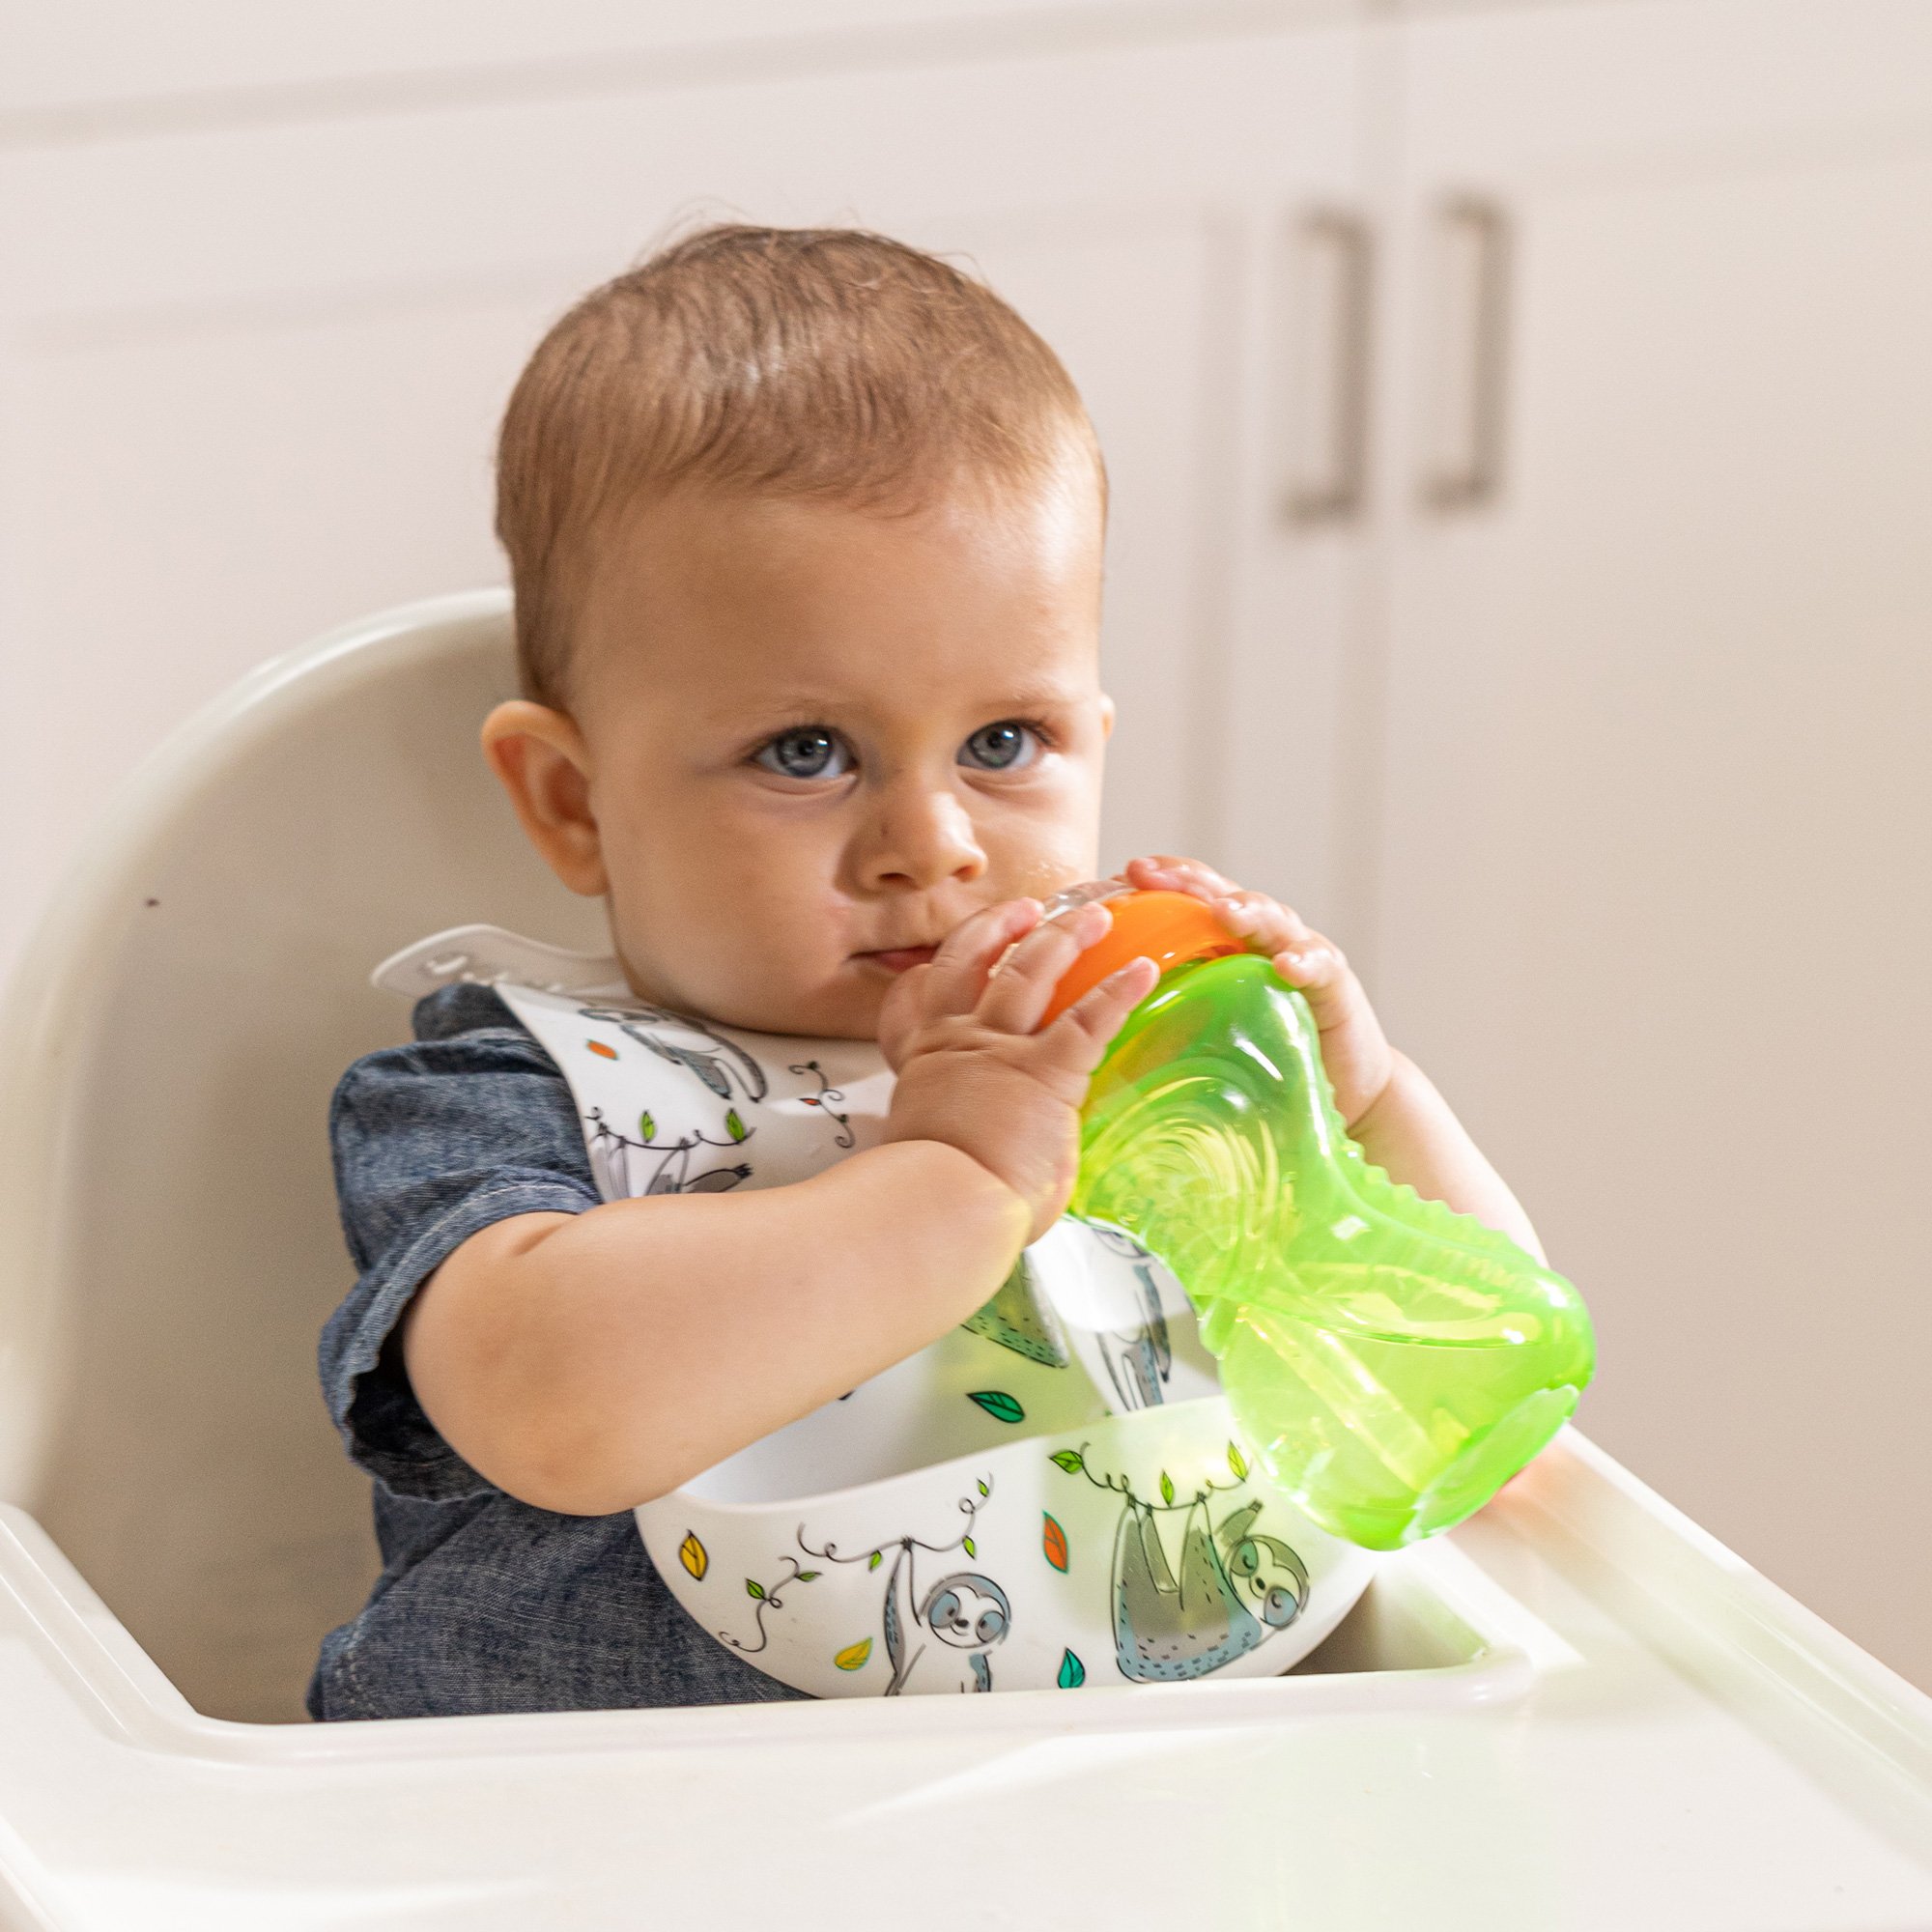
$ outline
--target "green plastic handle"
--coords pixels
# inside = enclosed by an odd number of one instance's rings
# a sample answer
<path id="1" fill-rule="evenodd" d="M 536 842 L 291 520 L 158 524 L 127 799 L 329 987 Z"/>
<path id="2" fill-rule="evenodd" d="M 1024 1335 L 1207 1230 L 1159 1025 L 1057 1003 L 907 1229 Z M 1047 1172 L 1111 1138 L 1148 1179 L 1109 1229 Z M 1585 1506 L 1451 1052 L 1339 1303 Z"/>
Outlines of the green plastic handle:
<path id="1" fill-rule="evenodd" d="M 1337 1114 L 1308 1006 L 1262 957 L 1247 954 L 1177 966 L 1129 1017 L 1090 1085 L 1073 1212 L 1124 1230 L 1167 1264 L 1188 1292 L 1241 1431 L 1272 1479 L 1325 1529 L 1372 1548 L 1393 1548 L 1445 1529 L 1471 1514 L 1536 1455 L 1572 1412 L 1595 1367 L 1592 1325 L 1577 1291 L 1505 1236 L 1398 1183 L 1367 1161 Z"/>

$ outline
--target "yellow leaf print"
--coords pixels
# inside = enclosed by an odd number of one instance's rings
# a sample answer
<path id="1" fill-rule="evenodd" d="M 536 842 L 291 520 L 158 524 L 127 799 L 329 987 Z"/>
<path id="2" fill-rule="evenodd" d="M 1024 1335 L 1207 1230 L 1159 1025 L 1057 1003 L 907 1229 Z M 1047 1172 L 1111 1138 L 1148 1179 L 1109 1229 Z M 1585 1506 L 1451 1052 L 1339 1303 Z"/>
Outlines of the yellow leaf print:
<path id="1" fill-rule="evenodd" d="M 844 1671 L 856 1671 L 867 1662 L 872 1648 L 872 1639 L 868 1636 L 836 1653 L 834 1660 L 836 1666 Z"/>
<path id="2" fill-rule="evenodd" d="M 680 1546 L 678 1553 L 683 1566 L 695 1580 L 702 1580 L 708 1569 L 708 1554 L 703 1545 L 694 1532 L 688 1532 Z"/>

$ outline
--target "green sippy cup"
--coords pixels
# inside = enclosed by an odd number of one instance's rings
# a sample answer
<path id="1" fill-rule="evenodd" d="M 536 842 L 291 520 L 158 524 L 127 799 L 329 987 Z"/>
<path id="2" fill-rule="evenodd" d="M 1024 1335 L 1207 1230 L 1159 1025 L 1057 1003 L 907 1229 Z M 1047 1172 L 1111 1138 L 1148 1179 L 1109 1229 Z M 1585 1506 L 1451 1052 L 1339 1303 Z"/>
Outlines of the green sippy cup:
<path id="1" fill-rule="evenodd" d="M 1131 1013 L 1090 1084 L 1072 1212 L 1122 1229 L 1159 1257 L 1187 1290 L 1241 1432 L 1274 1482 L 1325 1529 L 1372 1548 L 1395 1548 L 1451 1526 L 1477 1509 L 1539 1452 L 1572 1411 L 1595 1366 L 1592 1326 L 1577 1292 L 1500 1233 L 1416 1193 L 1368 1163 L 1337 1114 L 1308 1004 L 1263 958 L 1240 950 L 1202 903 L 1182 895 L 1100 886 L 1075 889 L 1049 910 L 1108 896 L 1116 925 L 1061 981 L 1051 1013 L 1119 966 L 1146 953 L 1164 969 L 1154 991 Z"/>

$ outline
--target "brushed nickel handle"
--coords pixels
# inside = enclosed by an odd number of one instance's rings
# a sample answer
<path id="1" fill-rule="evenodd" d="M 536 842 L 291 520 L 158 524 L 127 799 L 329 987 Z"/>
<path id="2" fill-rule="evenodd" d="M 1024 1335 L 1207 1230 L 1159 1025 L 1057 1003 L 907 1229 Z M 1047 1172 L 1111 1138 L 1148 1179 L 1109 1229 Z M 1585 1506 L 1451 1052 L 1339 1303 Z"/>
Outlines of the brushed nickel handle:
<path id="1" fill-rule="evenodd" d="M 1421 491 L 1426 505 L 1441 514 L 1466 511 L 1493 501 L 1501 492 L 1505 467 L 1507 376 L 1512 239 L 1507 213 L 1495 201 L 1465 194 L 1446 201 L 1437 212 L 1435 224 L 1437 306 L 1440 318 L 1431 456 Z"/>
<path id="2" fill-rule="evenodd" d="M 1305 214 L 1290 229 L 1282 254 L 1286 302 L 1293 319 L 1282 514 L 1298 526 L 1347 521 L 1360 513 L 1366 495 L 1370 387 L 1370 332 L 1373 297 L 1373 242 L 1367 222 L 1345 211 L 1320 210 Z"/>

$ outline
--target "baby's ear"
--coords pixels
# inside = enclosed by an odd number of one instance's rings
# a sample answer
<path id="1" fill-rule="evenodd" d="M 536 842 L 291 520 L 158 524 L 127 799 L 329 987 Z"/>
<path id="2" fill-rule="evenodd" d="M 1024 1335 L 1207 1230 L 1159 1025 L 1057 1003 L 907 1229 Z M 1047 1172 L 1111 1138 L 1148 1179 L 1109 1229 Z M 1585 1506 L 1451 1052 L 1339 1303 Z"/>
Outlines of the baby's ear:
<path id="1" fill-rule="evenodd" d="M 499 704 L 487 717 L 480 731 L 484 756 L 508 794 L 524 829 L 557 877 L 570 891 L 587 896 L 603 895 L 609 889 L 599 829 L 591 809 L 587 753 L 581 733 L 566 713 L 521 698 Z"/>

